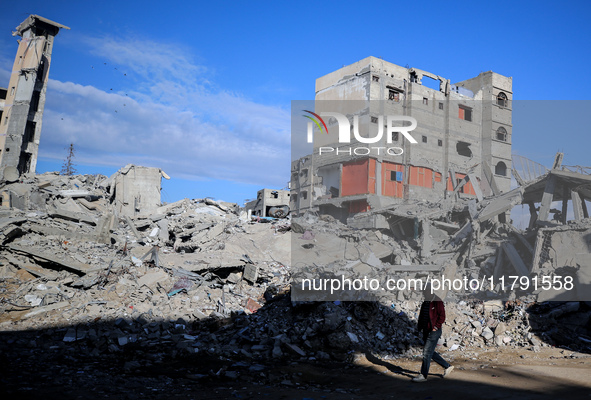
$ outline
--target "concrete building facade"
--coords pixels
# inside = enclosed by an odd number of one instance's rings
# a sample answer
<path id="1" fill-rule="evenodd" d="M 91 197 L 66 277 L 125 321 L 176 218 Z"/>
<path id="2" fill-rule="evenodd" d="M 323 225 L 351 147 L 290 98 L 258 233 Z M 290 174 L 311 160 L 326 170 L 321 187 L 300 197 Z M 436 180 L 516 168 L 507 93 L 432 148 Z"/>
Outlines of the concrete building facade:
<path id="1" fill-rule="evenodd" d="M 397 146 L 399 152 L 371 151 L 355 153 L 350 149 L 361 143 L 354 138 L 350 144 L 335 143 L 336 135 L 313 134 L 313 154 L 292 162 L 291 188 L 293 192 L 290 207 L 295 214 L 313 208 L 343 219 L 352 214 L 411 200 L 435 200 L 451 196 L 480 197 L 510 191 L 512 117 L 512 79 L 490 71 L 481 73 L 477 77 L 453 84 L 448 79 L 419 69 L 402 67 L 374 57 L 370 57 L 316 79 L 315 112 L 320 114 L 324 111 L 338 112 L 347 116 L 351 123 L 351 130 L 358 129 L 361 137 L 374 138 L 387 131 L 387 116 L 405 116 L 416 118 L 417 126 L 410 134 L 418 143 L 413 145 L 401 135 L 394 133 L 389 144 L 386 136 L 370 146 Z M 336 119 L 325 118 L 329 134 L 337 128 Z M 335 149 L 325 154 L 321 149 Z"/>
<path id="2" fill-rule="evenodd" d="M 44 109 L 49 70 L 54 40 L 60 29 L 70 29 L 65 26 L 36 15 L 31 15 L 19 25 L 12 36 L 21 36 L 1 114 L 0 131 L 0 173 L 3 179 L 15 179 L 21 174 L 35 171 L 42 124 L 42 117 Z"/>

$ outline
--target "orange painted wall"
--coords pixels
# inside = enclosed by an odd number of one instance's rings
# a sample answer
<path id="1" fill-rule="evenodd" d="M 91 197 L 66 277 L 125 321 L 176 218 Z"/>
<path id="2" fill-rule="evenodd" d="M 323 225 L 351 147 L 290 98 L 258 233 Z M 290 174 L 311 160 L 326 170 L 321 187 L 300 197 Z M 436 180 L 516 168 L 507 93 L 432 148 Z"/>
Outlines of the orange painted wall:
<path id="1" fill-rule="evenodd" d="M 357 161 L 344 164 L 343 165 L 341 181 L 342 190 L 341 191 L 341 196 L 345 196 L 361 194 L 368 194 L 369 170 L 369 159 Z M 373 168 L 374 194 L 375 192 L 375 161 L 374 159 Z"/>
<path id="2" fill-rule="evenodd" d="M 382 164 L 382 195 L 400 198 L 404 197 L 403 196 L 403 181 L 398 181 L 392 180 L 392 171 L 404 173 L 404 165 L 400 164 L 383 161 Z"/>
<path id="3" fill-rule="evenodd" d="M 369 161 L 369 171 L 368 188 L 368 192 L 372 194 L 376 194 L 376 160 L 370 158 Z"/>
<path id="4" fill-rule="evenodd" d="M 429 168 L 410 166 L 410 170 L 409 183 L 411 185 L 419 186 L 427 188 L 432 188 L 433 186 L 432 181 L 433 183 L 433 171 Z"/>
<path id="5" fill-rule="evenodd" d="M 467 194 L 473 195 L 477 195 L 476 194 L 473 187 L 471 182 L 469 180 L 460 190 L 460 192 Z M 451 179 L 451 176 L 448 177 L 447 187 L 447 191 L 453 191 L 453 187 Z M 455 173 L 457 182 L 458 183 L 466 176 L 465 174 Z"/>

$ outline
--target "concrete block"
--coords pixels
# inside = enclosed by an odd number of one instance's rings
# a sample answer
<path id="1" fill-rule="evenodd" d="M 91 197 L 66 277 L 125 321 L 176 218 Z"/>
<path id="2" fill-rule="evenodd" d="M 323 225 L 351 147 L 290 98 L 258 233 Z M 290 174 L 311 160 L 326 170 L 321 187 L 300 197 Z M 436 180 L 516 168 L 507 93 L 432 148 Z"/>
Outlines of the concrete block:
<path id="1" fill-rule="evenodd" d="M 255 284 L 258 278 L 259 269 L 257 265 L 251 264 L 247 264 L 245 267 L 243 275 L 244 279 L 252 284 Z"/>
<path id="2" fill-rule="evenodd" d="M 481 336 L 487 340 L 489 340 L 493 338 L 495 336 L 489 327 L 485 327 L 482 332 L 481 335 Z"/>

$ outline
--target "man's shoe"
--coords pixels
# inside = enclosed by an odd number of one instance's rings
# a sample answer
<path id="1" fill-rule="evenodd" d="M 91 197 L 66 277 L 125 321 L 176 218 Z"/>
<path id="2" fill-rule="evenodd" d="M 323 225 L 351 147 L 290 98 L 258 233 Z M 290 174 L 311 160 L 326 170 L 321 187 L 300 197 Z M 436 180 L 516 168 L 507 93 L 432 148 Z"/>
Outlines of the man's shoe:
<path id="1" fill-rule="evenodd" d="M 449 366 L 449 367 L 445 369 L 443 374 L 443 378 L 445 378 L 454 370 L 454 366 Z"/>
<path id="2" fill-rule="evenodd" d="M 413 378 L 412 377 L 412 382 L 426 382 L 427 378 L 426 378 L 421 374 L 419 374 L 419 375 Z"/>

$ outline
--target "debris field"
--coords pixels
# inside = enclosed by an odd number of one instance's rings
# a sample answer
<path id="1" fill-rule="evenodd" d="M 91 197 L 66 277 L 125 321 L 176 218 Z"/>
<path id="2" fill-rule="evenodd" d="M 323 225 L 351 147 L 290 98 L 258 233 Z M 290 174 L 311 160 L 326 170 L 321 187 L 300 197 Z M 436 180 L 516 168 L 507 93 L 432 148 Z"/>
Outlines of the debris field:
<path id="1" fill-rule="evenodd" d="M 519 202 L 524 189 L 481 201 L 460 199 L 438 203 L 418 202 L 362 215 L 346 225 L 329 216 L 310 213 L 284 219 L 248 217 L 246 211 L 234 204 L 205 199 L 183 200 L 131 215 L 122 212 L 115 191 L 117 176 L 86 175 L 68 176 L 48 173 L 24 176 L 20 181 L 4 184 L 2 195 L 11 206 L 0 208 L 0 295 L 3 369 L 2 382 L 9 394 L 20 392 L 22 385 L 14 383 L 15 376 L 38 388 L 46 384 L 33 376 L 51 377 L 51 385 L 84 386 L 93 381 L 108 382 L 98 394 L 113 395 L 119 381 L 132 373 L 138 385 L 163 390 L 168 386 L 230 382 L 249 376 L 261 384 L 282 384 L 315 389 L 314 384 L 296 375 L 279 374 L 272 365 L 303 362 L 351 362 L 359 352 L 370 352 L 381 359 L 418 358 L 422 347 L 416 332 L 416 319 L 422 296 L 414 290 L 362 301 L 337 300 L 305 301 L 294 295 L 293 280 L 303 273 L 333 274 L 342 270 L 352 277 L 377 272 L 422 278 L 426 272 L 451 271 L 476 277 L 497 271 L 530 274 L 532 259 L 547 246 L 538 271 L 548 274 L 565 271 L 583 282 L 582 256 L 569 258 L 570 265 L 556 266 L 562 254 L 547 249 L 557 245 L 553 235 L 580 236 L 591 229 L 589 218 L 521 231 L 494 218 Z M 476 298 L 468 292 L 448 293 L 441 345 L 451 359 L 468 351 L 491 348 L 526 348 L 534 354 L 544 347 L 560 346 L 576 353 L 591 350 L 590 307 L 586 301 L 555 301 L 542 291 Z M 389 227 L 364 227 L 361 219 L 387 215 Z M 292 265 L 292 250 L 315 262 L 303 267 Z M 175 376 L 164 379 L 157 371 L 165 371 L 182 361 L 183 367 L 175 367 Z M 550 233 L 543 246 L 535 241 L 543 230 Z M 194 359 L 202 361 L 199 368 L 191 366 Z"/>

